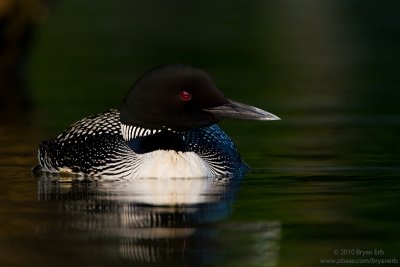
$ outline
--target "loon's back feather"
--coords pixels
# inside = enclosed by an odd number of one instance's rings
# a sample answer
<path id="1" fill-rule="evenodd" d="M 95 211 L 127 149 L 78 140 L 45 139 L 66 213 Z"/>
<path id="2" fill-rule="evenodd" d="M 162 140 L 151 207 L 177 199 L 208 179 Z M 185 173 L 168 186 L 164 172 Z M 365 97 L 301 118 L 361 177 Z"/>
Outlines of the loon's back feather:
<path id="1" fill-rule="evenodd" d="M 42 142 L 39 146 L 39 163 L 45 171 L 54 172 L 67 172 L 91 176 L 110 176 L 114 178 L 128 178 L 141 177 L 145 175 L 142 169 L 151 166 L 155 169 L 154 165 L 144 164 L 153 158 L 155 151 L 143 154 L 136 153 L 129 147 L 129 143 L 122 137 L 121 130 L 120 111 L 112 109 L 103 113 L 85 118 L 73 124 L 55 139 Z M 204 166 L 204 171 L 162 173 L 157 174 L 169 177 L 178 175 L 199 176 L 227 176 L 242 173 L 248 169 L 247 165 L 243 163 L 231 139 L 216 125 L 207 127 L 189 130 L 183 133 L 183 140 L 188 148 L 188 152 L 175 152 L 178 160 L 176 164 L 185 165 L 186 161 L 194 166 L 184 166 L 179 168 L 189 170 L 196 166 Z M 170 156 L 173 151 L 164 151 Z M 163 165 L 159 167 L 169 169 Z M 200 162 L 189 162 L 187 160 Z"/>

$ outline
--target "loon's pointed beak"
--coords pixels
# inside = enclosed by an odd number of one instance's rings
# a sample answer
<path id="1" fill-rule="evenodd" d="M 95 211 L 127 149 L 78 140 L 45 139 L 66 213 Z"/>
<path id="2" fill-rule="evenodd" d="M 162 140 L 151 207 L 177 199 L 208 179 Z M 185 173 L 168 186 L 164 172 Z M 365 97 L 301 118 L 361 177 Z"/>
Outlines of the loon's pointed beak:
<path id="1" fill-rule="evenodd" d="M 219 119 L 223 119 L 227 118 L 232 119 L 255 120 L 280 120 L 280 118 L 275 115 L 261 109 L 248 105 L 228 99 L 228 102 L 220 106 L 204 109 L 209 112 Z"/>

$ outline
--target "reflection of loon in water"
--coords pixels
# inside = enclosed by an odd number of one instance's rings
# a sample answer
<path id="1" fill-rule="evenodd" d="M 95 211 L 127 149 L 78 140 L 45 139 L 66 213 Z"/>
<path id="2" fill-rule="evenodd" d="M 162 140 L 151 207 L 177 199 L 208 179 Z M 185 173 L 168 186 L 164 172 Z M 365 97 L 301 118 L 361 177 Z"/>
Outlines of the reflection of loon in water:
<path id="1" fill-rule="evenodd" d="M 228 216 L 239 182 L 216 181 L 208 179 L 139 179 L 135 181 L 123 181 L 80 183 L 82 182 L 59 182 L 60 176 L 55 180 L 48 176 L 43 176 L 38 179 L 39 200 L 57 206 L 61 219 L 54 224 L 41 227 L 39 233 L 43 236 L 80 240 L 84 243 L 90 240 L 90 248 L 105 257 L 110 261 L 114 260 L 141 263 L 150 263 L 165 266 L 197 266 L 230 262 L 237 263 L 237 257 L 245 261 L 254 260 L 265 262 L 267 266 L 276 266 L 279 246 L 280 224 L 273 222 L 264 222 L 256 224 L 236 224 L 221 222 Z M 245 247 L 240 247 L 241 242 L 248 242 Z"/>

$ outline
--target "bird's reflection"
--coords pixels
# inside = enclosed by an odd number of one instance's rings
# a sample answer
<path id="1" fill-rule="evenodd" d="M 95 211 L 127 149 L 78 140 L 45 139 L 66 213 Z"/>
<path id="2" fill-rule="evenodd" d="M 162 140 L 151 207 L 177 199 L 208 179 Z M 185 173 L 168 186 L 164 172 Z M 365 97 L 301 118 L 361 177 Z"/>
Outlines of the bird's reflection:
<path id="1" fill-rule="evenodd" d="M 67 177 L 53 177 L 47 174 L 42 174 L 38 180 L 38 190 L 39 200 L 56 206 L 63 218 L 55 226 L 44 225 L 40 231 L 40 235 L 64 235 L 73 236 L 82 239 L 95 241 L 97 246 L 101 246 L 101 251 L 111 257 L 138 263 L 149 263 L 166 265 L 185 264 L 200 266 L 221 261 L 225 252 L 224 243 L 219 234 L 222 230 L 228 232 L 239 227 L 230 225 L 221 225 L 221 221 L 228 216 L 233 201 L 242 178 L 213 180 L 209 179 L 138 179 L 131 181 L 75 181 Z M 262 232 L 273 233 L 273 239 L 278 239 L 280 228 L 278 224 L 255 226 Z M 272 242 L 267 240 L 264 245 L 270 246 Z M 248 234 L 249 228 L 241 232 Z M 276 252 L 274 257 L 269 256 L 270 260 L 276 257 Z M 276 240 L 272 244 L 276 247 Z"/>

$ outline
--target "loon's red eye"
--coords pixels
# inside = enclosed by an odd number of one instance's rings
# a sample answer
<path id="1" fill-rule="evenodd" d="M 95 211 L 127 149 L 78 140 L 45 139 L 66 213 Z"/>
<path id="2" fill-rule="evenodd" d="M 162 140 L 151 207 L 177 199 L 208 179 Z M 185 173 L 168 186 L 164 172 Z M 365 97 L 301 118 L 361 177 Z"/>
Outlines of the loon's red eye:
<path id="1" fill-rule="evenodd" d="M 179 95 L 181 100 L 184 101 L 188 101 L 192 99 L 192 95 L 189 91 L 183 90 L 179 93 L 181 94 Z"/>

